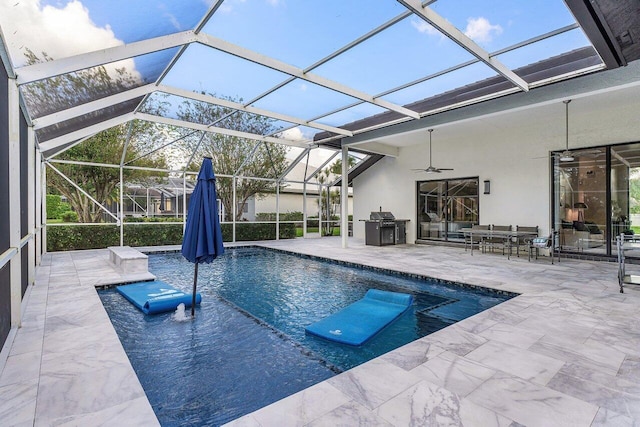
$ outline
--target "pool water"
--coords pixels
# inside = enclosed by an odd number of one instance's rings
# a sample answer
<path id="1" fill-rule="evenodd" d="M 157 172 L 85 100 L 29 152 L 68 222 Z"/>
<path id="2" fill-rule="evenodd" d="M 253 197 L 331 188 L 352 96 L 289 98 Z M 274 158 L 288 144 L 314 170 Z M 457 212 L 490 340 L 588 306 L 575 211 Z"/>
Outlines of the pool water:
<path id="1" fill-rule="evenodd" d="M 171 314 L 144 315 L 114 290 L 99 291 L 103 303 L 162 426 L 219 425 L 264 406 L 412 341 L 509 299 L 509 295 L 375 271 L 261 248 L 228 248 L 224 256 L 199 268 L 198 289 L 204 300 L 196 312 L 196 321 L 177 322 Z M 414 295 L 414 305 L 401 317 L 360 348 L 331 342 L 305 333 L 306 326 L 336 312 L 359 299 L 371 288 L 408 293 Z M 191 291 L 194 266 L 178 254 L 149 255 L 149 268 L 158 278 L 186 292 Z"/>

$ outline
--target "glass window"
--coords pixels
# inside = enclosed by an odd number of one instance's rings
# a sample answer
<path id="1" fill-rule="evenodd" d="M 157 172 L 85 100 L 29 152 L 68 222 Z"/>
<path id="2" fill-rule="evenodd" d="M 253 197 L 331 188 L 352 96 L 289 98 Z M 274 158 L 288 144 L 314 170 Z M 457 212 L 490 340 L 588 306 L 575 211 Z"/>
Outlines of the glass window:
<path id="1" fill-rule="evenodd" d="M 611 182 L 611 231 L 612 243 L 615 242 L 615 238 L 621 234 L 625 235 L 625 246 L 632 249 L 626 252 L 625 256 L 634 257 L 640 257 L 640 143 L 631 144 L 611 147 Z"/>
<path id="2" fill-rule="evenodd" d="M 224 2 L 204 28 L 204 32 L 257 52 L 273 57 L 297 67 L 304 68 L 325 57 L 357 38 L 406 10 L 397 2 L 377 2 L 373 8 L 368 0 L 326 0 L 321 2 L 294 1 Z"/>
<path id="3" fill-rule="evenodd" d="M 479 222 L 478 195 L 478 177 L 469 179 L 457 179 L 428 181 L 418 182 L 418 239 L 430 239 L 463 242 L 464 236 L 461 229 L 470 227 Z"/>
<path id="4" fill-rule="evenodd" d="M 584 47 L 591 45 L 581 29 L 575 29 L 513 50 L 495 57 L 508 67 L 512 69 L 516 69 L 521 67 L 575 50 Z"/>
<path id="5" fill-rule="evenodd" d="M 36 130 L 36 135 L 39 143 L 45 142 L 55 138 L 90 126 L 119 116 L 128 113 L 133 112 L 138 104 L 142 101 L 142 97 L 134 99 L 110 106 L 106 108 L 89 113 Z"/>
<path id="6" fill-rule="evenodd" d="M 82 104 L 155 82 L 177 52 L 179 48 L 174 48 L 139 56 L 133 58 L 86 69 L 30 83 L 22 86 L 21 90 L 32 118 L 37 118 Z"/>
<path id="7" fill-rule="evenodd" d="M 472 59 L 472 55 L 452 41 L 436 31 L 425 29 L 425 22 L 415 16 L 411 16 L 390 27 L 313 71 L 322 76 L 373 95 L 378 94 L 406 83 L 426 76 L 435 72 Z"/>
<path id="8" fill-rule="evenodd" d="M 607 184 L 606 147 L 572 151 L 572 160 L 558 155 L 554 156 L 555 214 L 554 228 L 559 230 L 560 245 L 563 250 L 600 254 L 605 254 L 607 250 L 606 238 L 607 234 L 607 213 L 609 209 L 607 203 Z"/>
<path id="9" fill-rule="evenodd" d="M 285 74 L 209 47 L 198 44 L 191 44 L 161 82 L 164 84 L 191 91 L 203 92 L 220 97 L 229 97 L 239 102 L 247 102 L 286 80 L 289 76 Z"/>
<path id="10" fill-rule="evenodd" d="M 357 99 L 341 93 L 301 79 L 296 79 L 274 92 L 261 99 L 253 105 L 257 107 L 307 120 L 312 120 L 324 114 L 328 111 L 332 111 L 338 108 L 354 103 Z"/>
<path id="11" fill-rule="evenodd" d="M 563 1 L 558 0 L 532 1 L 488 0 L 439 0 L 430 7 L 443 16 L 464 33 L 482 47 L 489 51 L 494 51 L 574 23 L 575 20 Z"/>

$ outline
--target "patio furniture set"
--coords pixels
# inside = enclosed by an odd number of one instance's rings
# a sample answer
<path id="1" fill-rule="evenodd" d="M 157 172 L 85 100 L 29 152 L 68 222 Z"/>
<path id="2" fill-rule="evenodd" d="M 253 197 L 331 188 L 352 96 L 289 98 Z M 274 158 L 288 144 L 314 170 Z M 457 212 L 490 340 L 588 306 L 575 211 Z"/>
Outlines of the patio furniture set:
<path id="1" fill-rule="evenodd" d="M 537 260 L 541 249 L 548 249 L 550 254 L 552 263 L 554 263 L 554 257 L 557 252 L 559 262 L 559 254 L 557 242 L 557 237 L 558 233 L 552 230 L 549 236 L 543 237 L 539 237 L 539 231 L 537 226 L 516 226 L 515 229 L 510 225 L 506 226 L 496 225 L 473 225 L 470 227 L 459 230 L 464 233 L 465 241 L 465 252 L 469 246 L 472 256 L 476 245 L 485 253 L 488 249 L 492 252 L 497 247 L 502 249 L 502 255 L 506 253 L 509 260 L 514 247 L 516 248 L 516 253 L 519 258 L 521 247 L 527 247 L 529 262 L 534 253 Z"/>

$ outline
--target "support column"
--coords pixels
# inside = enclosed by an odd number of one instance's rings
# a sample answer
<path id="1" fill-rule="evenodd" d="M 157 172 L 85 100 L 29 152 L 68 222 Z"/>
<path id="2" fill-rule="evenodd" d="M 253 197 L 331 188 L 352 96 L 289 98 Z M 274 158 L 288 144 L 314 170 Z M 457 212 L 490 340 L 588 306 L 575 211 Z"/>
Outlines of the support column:
<path id="1" fill-rule="evenodd" d="M 42 210 L 41 208 L 42 216 L 42 228 L 41 232 L 42 242 L 42 252 L 43 254 L 47 252 L 47 229 L 46 225 L 47 221 L 47 204 L 46 202 L 47 186 L 46 172 L 47 173 L 46 165 L 43 161 L 41 164 L 41 181 L 42 189 L 41 193 L 42 197 Z"/>
<path id="2" fill-rule="evenodd" d="M 182 217 L 183 221 L 183 237 L 186 230 L 186 225 L 187 205 L 187 201 L 186 180 L 186 169 L 183 175 L 183 213 Z M 216 214 L 217 216 L 217 212 L 216 210 Z"/>
<path id="3" fill-rule="evenodd" d="M 36 246 L 35 251 L 35 264 L 40 266 L 41 260 L 41 256 L 43 252 L 42 240 L 43 228 L 42 230 L 43 204 L 43 192 L 42 173 L 44 166 L 41 159 L 42 155 L 39 149 L 35 147 L 34 143 L 35 154 L 34 158 L 35 180 L 35 242 Z"/>
<path id="4" fill-rule="evenodd" d="M 10 270 L 11 280 L 10 287 L 11 309 L 11 327 L 21 327 L 21 302 L 22 298 L 21 289 L 21 251 L 20 247 L 21 233 L 20 208 L 20 193 L 21 189 L 20 172 L 20 121 L 19 90 L 15 79 L 9 79 L 8 90 L 9 146 L 9 201 L 10 211 L 9 218 L 10 230 L 9 243 L 11 248 L 17 249 L 17 253 L 12 258 L 10 262 Z"/>
<path id="5" fill-rule="evenodd" d="M 280 222 L 280 210 L 279 206 L 280 196 L 280 182 L 276 180 L 276 240 L 279 240 Z"/>
<path id="6" fill-rule="evenodd" d="M 27 187 L 28 201 L 27 211 L 28 219 L 28 229 L 29 241 L 24 248 L 28 251 L 28 286 L 32 285 L 35 280 L 36 250 L 37 231 L 36 210 L 36 161 L 35 138 L 35 132 L 33 127 L 28 127 L 27 133 L 28 147 L 28 183 Z"/>
<path id="7" fill-rule="evenodd" d="M 232 242 L 236 243 L 236 214 L 237 210 L 236 189 L 237 181 L 236 176 L 233 176 L 232 182 L 233 188 L 233 197 L 232 218 Z"/>
<path id="8" fill-rule="evenodd" d="M 120 198 L 118 218 L 118 222 L 120 234 L 120 246 L 124 246 L 124 188 L 123 173 L 123 169 L 122 164 L 119 169 L 120 175 Z"/>
<path id="9" fill-rule="evenodd" d="M 341 231 L 340 231 L 342 243 L 342 248 L 347 248 L 348 244 L 348 146 L 342 144 L 342 164 L 341 195 Z"/>
<path id="10" fill-rule="evenodd" d="M 307 183 L 306 176 L 305 176 L 303 184 L 303 238 L 307 238 Z"/>

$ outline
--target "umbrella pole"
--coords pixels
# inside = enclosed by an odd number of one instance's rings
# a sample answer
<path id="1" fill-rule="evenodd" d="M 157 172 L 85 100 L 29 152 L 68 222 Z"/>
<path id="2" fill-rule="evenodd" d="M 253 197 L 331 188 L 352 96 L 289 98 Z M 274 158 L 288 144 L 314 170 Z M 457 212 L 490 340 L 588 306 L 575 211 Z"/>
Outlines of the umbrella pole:
<path id="1" fill-rule="evenodd" d="M 195 265 L 194 277 L 193 286 L 192 301 L 191 310 L 191 314 L 192 318 L 195 317 L 196 294 L 196 290 L 198 271 L 198 262 L 196 262 Z"/>

